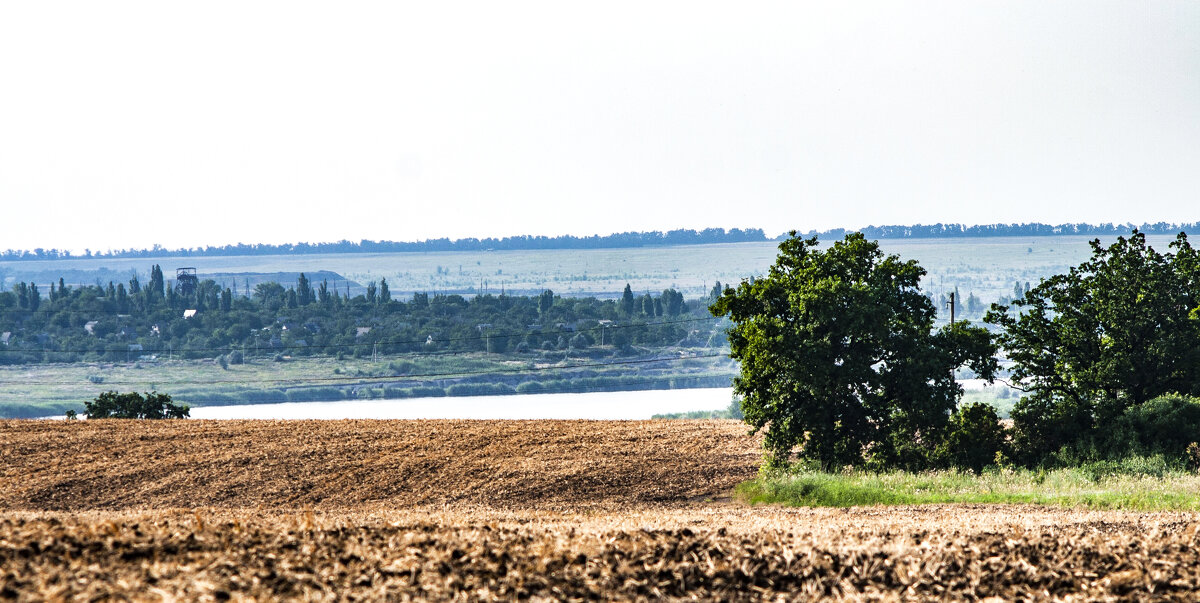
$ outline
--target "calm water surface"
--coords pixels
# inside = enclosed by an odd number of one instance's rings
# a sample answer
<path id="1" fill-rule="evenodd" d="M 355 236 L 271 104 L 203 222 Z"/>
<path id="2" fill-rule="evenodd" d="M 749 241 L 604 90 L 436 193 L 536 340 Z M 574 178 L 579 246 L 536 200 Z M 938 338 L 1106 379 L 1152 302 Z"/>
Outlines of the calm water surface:
<path id="1" fill-rule="evenodd" d="M 702 388 L 696 389 L 488 396 L 423 398 L 387 400 L 315 402 L 196 407 L 191 409 L 191 417 L 197 419 L 598 419 L 648 419 L 655 414 L 724 409 L 728 407 L 732 396 L 732 388 Z"/>

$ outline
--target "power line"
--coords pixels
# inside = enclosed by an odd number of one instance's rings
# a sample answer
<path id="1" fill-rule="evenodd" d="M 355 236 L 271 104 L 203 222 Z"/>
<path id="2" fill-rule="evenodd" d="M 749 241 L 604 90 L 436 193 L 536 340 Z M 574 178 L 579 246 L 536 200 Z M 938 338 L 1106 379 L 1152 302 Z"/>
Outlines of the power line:
<path id="1" fill-rule="evenodd" d="M 728 357 L 729 353 L 720 352 L 707 354 L 636 359 L 593 363 L 583 363 L 565 366 L 526 367 L 480 371 L 458 371 L 374 376 L 370 375 L 358 376 L 241 379 L 199 381 L 179 380 L 173 381 L 148 378 L 143 380 L 105 381 L 102 386 L 117 385 L 218 385 L 260 383 L 352 383 L 425 379 L 456 378 L 487 375 L 532 373 L 550 371 L 561 371 L 611 366 L 643 364 L 713 358 Z M 0 385 L 81 385 L 80 381 L 41 381 L 22 380 L 18 381 L 0 381 Z"/>

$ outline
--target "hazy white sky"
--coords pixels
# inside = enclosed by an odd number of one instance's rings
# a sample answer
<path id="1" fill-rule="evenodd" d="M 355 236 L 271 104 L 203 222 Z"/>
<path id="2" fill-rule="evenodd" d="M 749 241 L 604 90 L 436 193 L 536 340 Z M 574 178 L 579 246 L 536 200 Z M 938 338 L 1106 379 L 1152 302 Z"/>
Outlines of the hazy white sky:
<path id="1" fill-rule="evenodd" d="M 924 222 L 1196 221 L 1200 210 L 1200 2 L 1015 2 L 760 3 L 632 2 L 167 2 L 5 2 L 0 9 L 0 248 L 113 248 L 267 242 L 595 233 L 687 227 L 760 227 L 768 231 Z"/>

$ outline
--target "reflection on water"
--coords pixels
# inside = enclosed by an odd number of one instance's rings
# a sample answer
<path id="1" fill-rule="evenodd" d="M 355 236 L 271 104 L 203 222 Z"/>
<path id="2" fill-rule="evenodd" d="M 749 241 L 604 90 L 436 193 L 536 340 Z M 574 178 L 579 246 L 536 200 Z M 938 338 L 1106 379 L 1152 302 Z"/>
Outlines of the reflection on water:
<path id="1" fill-rule="evenodd" d="M 199 407 L 191 409 L 191 417 L 197 419 L 649 419 L 652 415 L 703 410 L 717 410 L 727 408 L 732 396 L 732 388 L 703 388 L 695 389 L 578 393 L 562 393 L 492 396 L 418 398 L 390 400 L 315 402 Z"/>

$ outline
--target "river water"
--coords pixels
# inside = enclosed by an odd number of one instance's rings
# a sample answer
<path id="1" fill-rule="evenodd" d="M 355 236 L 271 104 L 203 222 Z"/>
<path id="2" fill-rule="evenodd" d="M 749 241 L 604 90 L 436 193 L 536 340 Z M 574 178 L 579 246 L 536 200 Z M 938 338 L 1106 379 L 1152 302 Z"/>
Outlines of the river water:
<path id="1" fill-rule="evenodd" d="M 699 388 L 693 389 L 576 393 L 562 393 L 486 396 L 422 398 L 383 400 L 312 402 L 196 407 L 191 409 L 191 417 L 197 419 L 539 419 L 648 419 L 655 414 L 724 409 L 730 405 L 732 388 Z"/>

